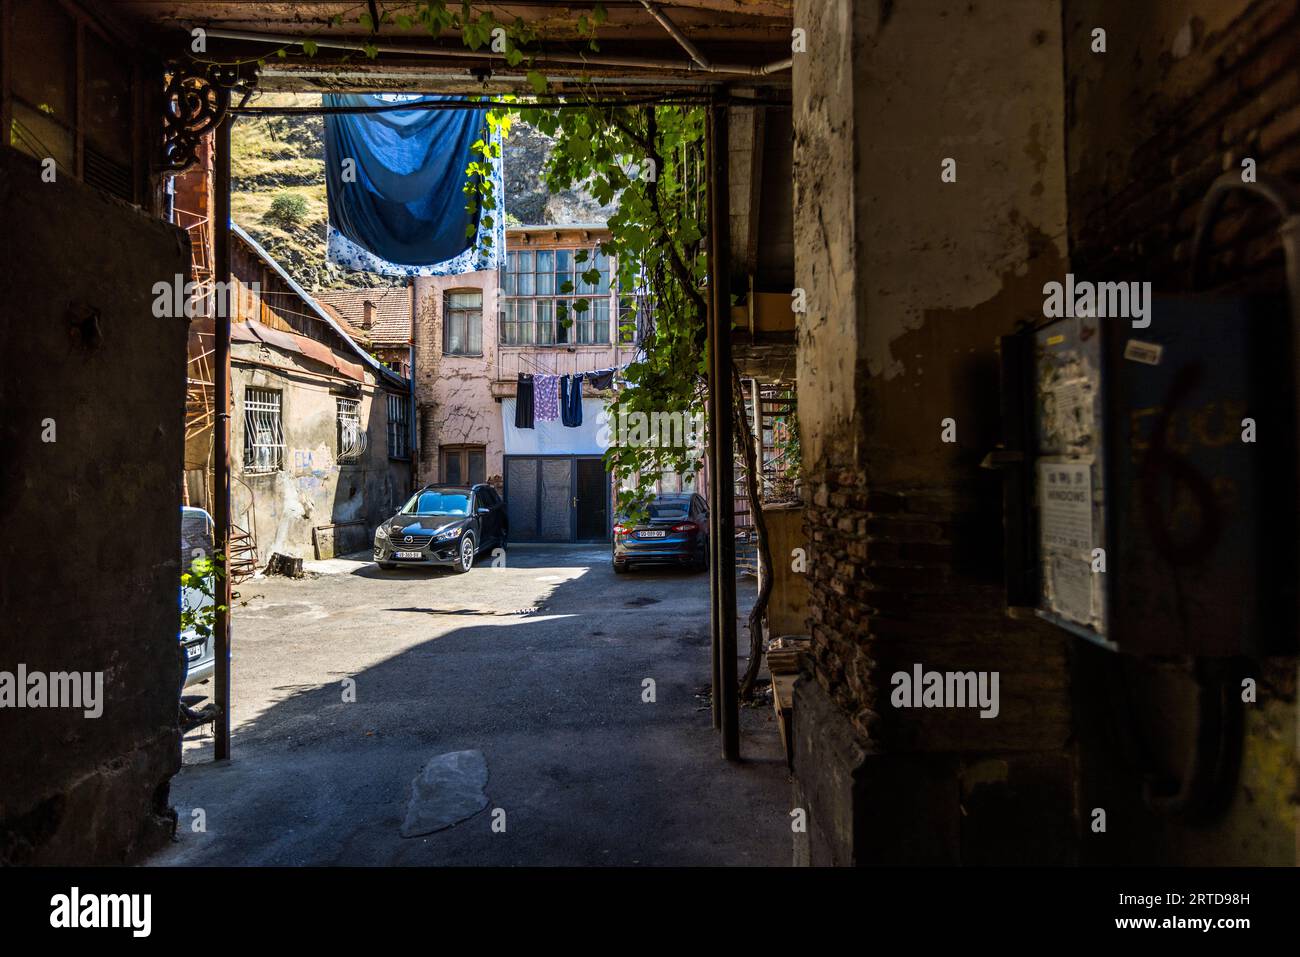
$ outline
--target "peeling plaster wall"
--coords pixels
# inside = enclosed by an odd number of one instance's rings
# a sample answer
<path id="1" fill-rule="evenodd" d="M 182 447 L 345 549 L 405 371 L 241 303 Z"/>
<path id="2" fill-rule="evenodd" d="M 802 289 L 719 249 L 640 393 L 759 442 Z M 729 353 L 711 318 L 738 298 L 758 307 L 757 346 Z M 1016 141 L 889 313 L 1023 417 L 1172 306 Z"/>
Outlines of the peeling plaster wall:
<path id="1" fill-rule="evenodd" d="M 264 563 L 273 551 L 310 559 L 316 557 L 314 531 L 315 527 L 361 521 L 362 526 L 337 530 L 333 547 L 339 554 L 366 549 L 371 543 L 375 526 L 395 512 L 410 492 L 409 463 L 388 458 L 386 391 L 376 388 L 370 374 L 360 396 L 341 390 L 345 382 L 331 382 L 302 372 L 320 372 L 310 360 L 251 343 L 232 344 L 232 399 L 237 414 L 232 418 L 233 520 L 256 536 L 259 559 Z M 280 391 L 285 450 L 282 469 L 268 473 L 246 473 L 243 469 L 245 425 L 243 401 L 248 387 Z M 337 402 L 339 398 L 359 398 L 361 420 L 367 432 L 367 447 L 357 463 L 338 463 Z M 270 363 L 298 373 L 254 366 L 253 362 Z"/>
<path id="2" fill-rule="evenodd" d="M 860 292 L 853 281 L 859 226 L 852 214 L 856 189 L 854 174 L 858 146 L 854 139 L 854 79 L 851 67 L 855 31 L 851 24 L 853 3 L 843 1 L 799 0 L 795 10 L 795 25 L 807 30 L 810 53 L 793 58 L 795 255 L 796 285 L 807 293 L 807 311 L 799 316 L 797 327 L 797 379 L 800 391 L 800 425 L 804 460 L 810 463 L 852 457 L 855 443 L 850 430 L 856 414 L 855 387 Z"/>
<path id="3" fill-rule="evenodd" d="M 996 3 L 796 2 L 795 24 L 808 30 L 808 54 L 794 56 L 796 286 L 808 291 L 808 312 L 799 321 L 800 416 L 807 471 L 813 674 L 796 690 L 795 797 L 809 808 L 810 832 L 800 858 L 812 863 L 1059 863 L 1071 858 L 1074 821 L 1066 641 L 1042 623 L 1012 621 L 1003 612 L 999 478 L 978 466 L 1000 433 L 995 338 L 1042 311 L 1042 283 L 1067 271 L 1062 59 L 1059 5 L 1029 0 Z M 927 669 L 999 671 L 1002 706 L 994 721 L 964 709 L 903 710 L 890 705 L 891 675 L 919 663 Z M 956 183 L 941 182 L 941 161 L 956 159 Z M 945 418 L 956 420 L 956 443 L 940 440 Z"/>
<path id="4" fill-rule="evenodd" d="M 503 436 L 501 407 L 492 394 L 492 384 L 497 374 L 498 333 L 496 323 L 498 272 L 483 271 L 457 276 L 416 278 L 416 340 L 415 378 L 420 437 L 419 482 L 426 483 L 441 481 L 439 448 L 450 445 L 484 445 L 486 452 L 486 478 L 500 488 L 503 471 Z M 445 295 L 450 290 L 479 290 L 483 295 L 482 356 L 443 355 L 443 315 Z"/>

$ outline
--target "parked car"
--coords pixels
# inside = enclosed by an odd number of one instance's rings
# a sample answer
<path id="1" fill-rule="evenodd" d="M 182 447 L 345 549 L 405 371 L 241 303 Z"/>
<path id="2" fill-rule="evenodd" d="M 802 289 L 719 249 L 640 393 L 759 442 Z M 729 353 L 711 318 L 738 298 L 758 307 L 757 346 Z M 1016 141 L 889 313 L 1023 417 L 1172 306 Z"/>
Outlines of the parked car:
<path id="1" fill-rule="evenodd" d="M 181 569 L 188 573 L 195 558 L 213 558 L 214 523 L 210 515 L 202 508 L 182 507 L 181 554 Z M 210 679 L 215 666 L 215 644 L 213 634 L 203 636 L 194 626 L 180 632 L 179 639 L 186 656 L 187 670 L 184 688 Z M 208 576 L 208 595 L 200 589 L 181 587 L 181 609 L 196 612 L 213 605 L 214 577 Z"/>
<path id="2" fill-rule="evenodd" d="M 658 494 L 649 505 L 648 519 L 637 524 L 621 519 L 613 528 L 612 562 L 615 573 L 624 573 L 635 564 L 650 563 L 668 563 L 689 565 L 697 570 L 707 569 L 709 559 L 709 530 L 707 505 L 700 495 L 693 493 Z"/>
<path id="3" fill-rule="evenodd" d="M 477 484 L 472 486 L 430 485 L 418 491 L 395 516 L 378 527 L 374 539 L 374 561 L 383 569 L 391 570 L 401 565 L 450 566 L 458 573 L 468 572 L 476 556 L 484 549 L 507 548 L 508 523 L 505 502 L 490 484 Z"/>

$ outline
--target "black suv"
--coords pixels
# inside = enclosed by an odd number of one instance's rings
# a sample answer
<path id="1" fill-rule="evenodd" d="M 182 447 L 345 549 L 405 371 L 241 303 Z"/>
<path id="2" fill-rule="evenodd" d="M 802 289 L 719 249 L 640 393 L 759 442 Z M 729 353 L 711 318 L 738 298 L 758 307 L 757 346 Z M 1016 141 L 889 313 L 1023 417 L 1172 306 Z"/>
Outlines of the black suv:
<path id="1" fill-rule="evenodd" d="M 378 527 L 374 539 L 374 559 L 380 568 L 390 570 L 400 565 L 450 565 L 459 573 L 467 572 L 480 552 L 490 548 L 506 549 L 508 528 L 505 502 L 490 484 L 470 485 L 430 485 L 418 491 L 395 516 Z"/>

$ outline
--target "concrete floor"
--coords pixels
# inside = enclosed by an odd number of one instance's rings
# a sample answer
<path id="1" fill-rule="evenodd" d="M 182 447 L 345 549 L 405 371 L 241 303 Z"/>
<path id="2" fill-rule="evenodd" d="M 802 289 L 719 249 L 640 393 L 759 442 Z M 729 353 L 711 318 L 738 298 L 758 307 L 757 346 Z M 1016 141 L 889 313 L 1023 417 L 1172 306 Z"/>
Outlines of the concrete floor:
<path id="1" fill-rule="evenodd" d="M 504 569 L 484 560 L 466 576 L 439 570 L 380 571 L 370 562 L 340 560 L 314 565 L 317 574 L 304 580 L 258 579 L 240 584 L 233 639 L 233 761 L 214 766 L 207 727 L 185 741 L 185 767 L 172 781 L 171 799 L 180 817 L 177 842 L 150 863 L 234 865 L 786 865 L 792 860 L 788 778 L 770 705 L 741 709 L 743 762 L 731 766 L 720 757 L 720 738 L 712 729 L 705 691 L 710 679 L 707 575 L 668 569 L 613 575 L 606 546 L 513 546 Z M 413 779 L 432 755 L 465 749 L 480 749 L 487 758 L 489 808 L 447 830 L 414 839 L 399 836 Z M 645 678 L 654 679 L 656 702 L 642 703 Z M 355 704 L 342 701 L 346 678 L 355 679 Z M 496 808 L 505 810 L 505 833 L 492 831 Z M 204 812 L 206 832 L 192 830 L 196 807 Z M 754 592 L 741 581 L 740 605 L 746 608 Z"/>

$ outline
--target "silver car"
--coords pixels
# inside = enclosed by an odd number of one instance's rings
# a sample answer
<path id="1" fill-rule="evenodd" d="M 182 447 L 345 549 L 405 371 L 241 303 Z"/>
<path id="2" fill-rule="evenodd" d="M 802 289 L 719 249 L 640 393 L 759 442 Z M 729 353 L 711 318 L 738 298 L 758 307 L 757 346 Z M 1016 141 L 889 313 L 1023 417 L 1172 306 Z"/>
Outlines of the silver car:
<path id="1" fill-rule="evenodd" d="M 196 558 L 213 558 L 214 523 L 209 514 L 201 508 L 182 507 L 181 554 L 181 570 L 187 572 Z M 179 638 L 186 655 L 187 671 L 184 688 L 210 679 L 214 671 L 215 659 L 214 637 L 210 634 L 204 636 L 192 627 L 181 632 Z M 212 596 L 198 589 L 181 587 L 181 609 L 193 612 L 213 606 Z M 214 578 L 208 576 L 208 591 L 213 592 Z"/>

